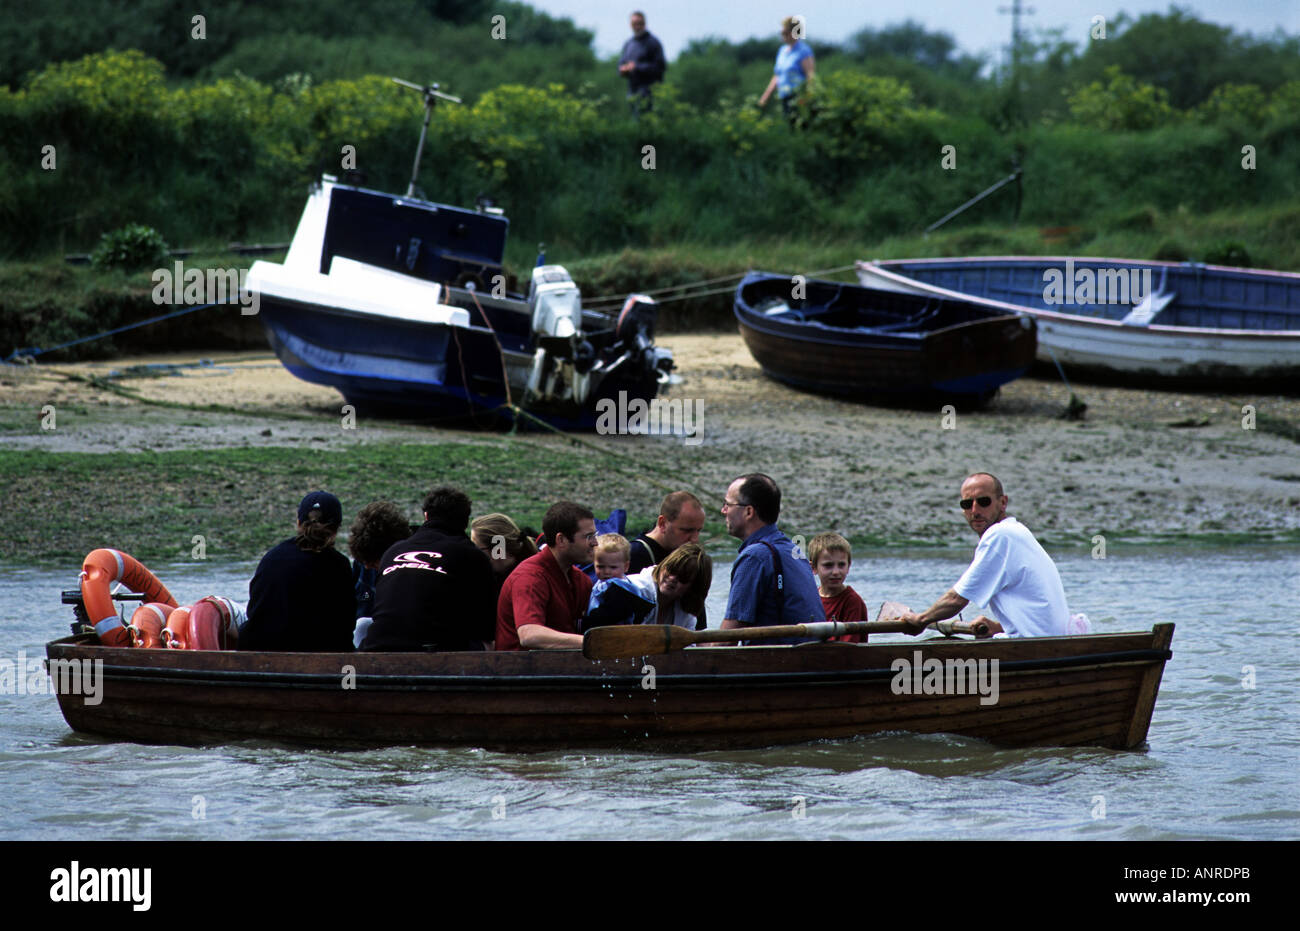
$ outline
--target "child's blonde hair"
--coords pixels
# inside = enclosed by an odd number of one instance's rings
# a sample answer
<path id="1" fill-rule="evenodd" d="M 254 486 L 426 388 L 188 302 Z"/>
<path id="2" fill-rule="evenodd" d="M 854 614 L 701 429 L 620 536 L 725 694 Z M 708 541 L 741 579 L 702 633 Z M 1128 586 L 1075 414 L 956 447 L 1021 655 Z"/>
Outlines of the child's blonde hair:
<path id="1" fill-rule="evenodd" d="M 596 542 L 596 553 L 617 553 L 621 555 L 625 565 L 630 563 L 630 542 L 623 536 L 616 533 L 609 533 L 598 536 Z"/>
<path id="2" fill-rule="evenodd" d="M 815 567 L 818 563 L 822 554 L 829 551 L 843 551 L 848 557 L 850 564 L 852 560 L 852 555 L 850 543 L 840 534 L 832 532 L 826 532 L 814 536 L 808 545 L 808 554 L 810 563 Z"/>

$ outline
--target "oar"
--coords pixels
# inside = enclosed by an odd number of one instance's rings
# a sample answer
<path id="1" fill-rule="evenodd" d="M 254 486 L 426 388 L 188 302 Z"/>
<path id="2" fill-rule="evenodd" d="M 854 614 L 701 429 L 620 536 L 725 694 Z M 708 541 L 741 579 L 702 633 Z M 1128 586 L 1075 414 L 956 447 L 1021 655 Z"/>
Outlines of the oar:
<path id="1" fill-rule="evenodd" d="M 587 631 L 584 635 L 583 653 L 587 658 L 597 660 L 629 658 L 674 652 L 696 643 L 719 643 L 800 637 L 822 639 L 846 634 L 915 632 L 916 628 L 899 621 L 878 621 L 874 622 L 819 622 L 806 624 L 693 631 L 673 625 L 624 625 L 600 627 Z M 946 620 L 930 624 L 946 635 L 964 633 L 986 638 L 990 632 L 984 622 L 967 622 L 956 620 Z"/>

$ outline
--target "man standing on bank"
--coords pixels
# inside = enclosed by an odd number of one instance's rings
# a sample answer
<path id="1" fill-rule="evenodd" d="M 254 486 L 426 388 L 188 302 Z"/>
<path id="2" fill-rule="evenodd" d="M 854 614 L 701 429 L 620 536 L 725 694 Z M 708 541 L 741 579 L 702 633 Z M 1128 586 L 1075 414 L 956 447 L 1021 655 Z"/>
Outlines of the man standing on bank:
<path id="1" fill-rule="evenodd" d="M 970 603 L 987 606 L 997 619 L 987 618 L 994 633 L 1003 632 L 1010 636 L 1066 636 L 1070 617 L 1058 569 L 1030 531 L 1015 518 L 1005 514 L 1008 499 L 998 478 L 988 473 L 973 473 L 961 484 L 959 504 L 969 525 L 980 537 L 972 562 L 954 586 L 924 613 L 907 612 L 900 619 L 916 629 L 907 632 L 916 635 L 929 623 L 953 617 Z"/>
<path id="2" fill-rule="evenodd" d="M 646 28 L 645 16 L 641 11 L 634 11 L 630 17 L 630 25 L 634 35 L 623 46 L 618 68 L 619 72 L 628 82 L 627 97 L 634 116 L 650 110 L 652 105 L 651 86 L 663 80 L 666 64 L 663 48 L 660 43 Z"/>
<path id="3" fill-rule="evenodd" d="M 805 555 L 796 555 L 792 542 L 775 526 L 780 510 L 781 492 L 775 481 L 765 474 L 754 473 L 735 479 L 727 489 L 722 510 L 729 534 L 743 541 L 732 569 L 730 589 L 722 629 L 822 622 L 825 617 L 815 578 Z M 764 644 L 805 642 L 801 639 L 788 640 L 763 640 Z"/>

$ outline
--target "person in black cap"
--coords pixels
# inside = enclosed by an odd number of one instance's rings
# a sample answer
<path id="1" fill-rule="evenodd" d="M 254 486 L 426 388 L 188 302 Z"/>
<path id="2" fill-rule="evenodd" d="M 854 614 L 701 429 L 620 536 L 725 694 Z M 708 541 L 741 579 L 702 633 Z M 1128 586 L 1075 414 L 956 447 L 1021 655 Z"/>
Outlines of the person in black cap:
<path id="1" fill-rule="evenodd" d="M 251 581 L 247 623 L 240 629 L 239 650 L 311 652 L 351 651 L 356 611 L 351 569 L 347 559 L 332 546 L 343 518 L 339 500 L 329 492 L 315 491 L 305 496 L 298 508 L 297 535 L 278 544 L 264 555 Z"/>

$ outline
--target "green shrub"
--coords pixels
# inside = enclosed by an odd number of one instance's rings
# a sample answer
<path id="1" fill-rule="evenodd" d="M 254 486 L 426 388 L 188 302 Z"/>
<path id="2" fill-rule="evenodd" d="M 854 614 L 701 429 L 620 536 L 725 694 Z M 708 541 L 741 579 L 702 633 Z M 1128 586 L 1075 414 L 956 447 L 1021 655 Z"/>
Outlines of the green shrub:
<path id="1" fill-rule="evenodd" d="M 1244 244 L 1236 241 L 1226 240 L 1215 244 L 1204 254 L 1204 261 L 1210 264 L 1243 267 L 1250 267 L 1252 263 L 1250 255 Z"/>
<path id="2" fill-rule="evenodd" d="M 1208 99 L 1197 108 L 1197 116 L 1202 122 L 1238 125 L 1257 126 L 1265 121 L 1269 112 L 1269 101 L 1263 91 L 1255 84 L 1224 84 L 1215 88 Z"/>
<path id="3" fill-rule="evenodd" d="M 1106 83 L 1097 81 L 1076 90 L 1068 96 L 1068 103 L 1073 121 L 1088 128 L 1110 131 L 1134 131 L 1151 129 L 1171 122 L 1177 114 L 1169 104 L 1167 91 L 1154 85 L 1142 83 L 1120 71 L 1118 64 L 1105 68 Z"/>
<path id="4" fill-rule="evenodd" d="M 168 246 L 160 233 L 151 227 L 140 224 L 131 224 L 104 234 L 91 256 L 92 263 L 97 269 L 120 268 L 128 271 L 159 266 L 168 257 Z"/>
<path id="5" fill-rule="evenodd" d="M 1153 256 L 1154 260 L 1160 261 L 1183 262 L 1189 259 L 1187 250 L 1181 243 L 1167 239 L 1157 247 Z"/>

